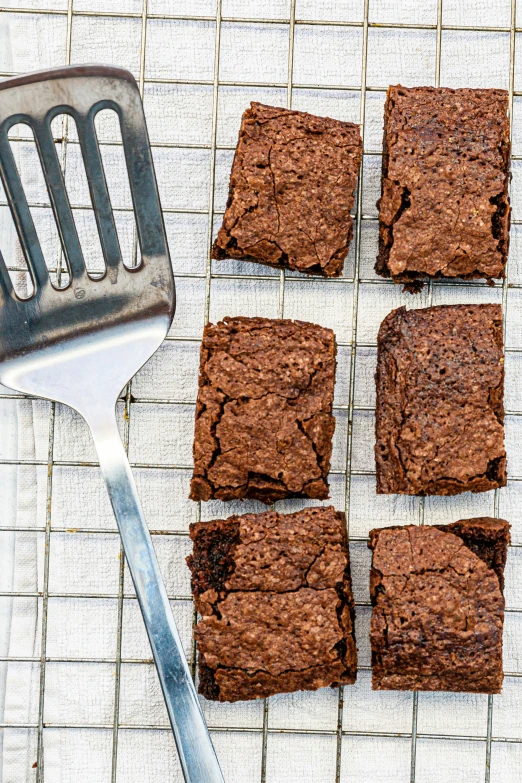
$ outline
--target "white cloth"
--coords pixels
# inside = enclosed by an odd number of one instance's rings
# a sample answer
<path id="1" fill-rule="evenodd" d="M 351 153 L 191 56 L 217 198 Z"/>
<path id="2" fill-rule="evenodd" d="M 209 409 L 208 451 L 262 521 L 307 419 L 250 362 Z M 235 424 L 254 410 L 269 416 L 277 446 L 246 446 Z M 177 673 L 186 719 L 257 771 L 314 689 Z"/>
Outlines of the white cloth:
<path id="1" fill-rule="evenodd" d="M 52 481 L 49 606 L 45 677 L 44 736 L 45 783 L 111 783 L 120 550 L 117 533 L 76 533 L 75 528 L 116 529 L 102 482 L 95 468 L 54 466 Z M 212 125 L 215 22 L 150 19 L 147 28 L 145 104 L 163 204 L 165 216 L 177 280 L 178 304 L 172 335 L 199 338 L 204 322 Z M 0 597 L 0 657 L 40 658 L 42 602 L 31 595 L 43 589 L 47 470 L 44 466 L 0 466 L 0 592 L 26 592 L 27 598 Z M 293 107 L 358 122 L 362 80 L 363 27 L 302 25 L 303 19 L 363 22 L 364 0 L 297 0 L 292 82 L 346 89 L 294 88 Z M 153 666 L 139 661 L 151 657 L 135 599 L 124 599 L 117 783 L 152 783 L 182 780 Z M 215 209 L 225 208 L 230 167 L 241 114 L 251 100 L 287 105 L 289 25 L 222 22 L 219 76 L 222 81 L 270 82 L 270 87 L 220 86 L 218 104 Z M 182 401 L 184 405 L 132 404 L 130 426 L 131 461 L 190 466 L 199 345 L 194 341 L 167 342 L 133 382 L 133 397 Z M 407 693 L 371 693 L 369 671 L 362 671 L 356 685 L 345 688 L 343 726 L 347 732 L 383 732 L 405 736 L 343 736 L 342 783 L 397 783 L 410 780 L 413 697 Z M 266 783 L 333 783 L 336 765 L 337 692 L 326 690 L 270 698 Z M 487 696 L 424 693 L 419 697 L 415 778 L 423 783 L 473 783 L 485 779 Z M 67 0 L 11 0 L 12 12 L 0 13 L 0 72 L 21 72 L 65 63 L 67 47 Z M 0 783 L 33 783 L 35 771 L 40 672 L 38 660 L 0 663 L 0 723 L 33 727 L 0 729 Z M 140 72 L 142 0 L 75 0 L 73 10 L 137 14 L 129 18 L 73 15 L 70 62 L 110 62 Z M 435 84 L 437 31 L 369 27 L 367 85 Z M 509 87 L 510 33 L 443 31 L 442 35 L 441 85 Z M 236 705 L 204 704 L 209 726 L 229 730 L 212 732 L 228 783 L 261 780 L 263 704 L 256 702 Z M 341 344 L 352 340 L 353 284 L 287 277 L 283 314 L 333 327 Z M 239 262 L 219 262 L 213 272 L 266 275 L 266 280 L 212 279 L 210 320 L 232 314 L 279 316 L 279 276 L 267 268 Z M 151 529 L 185 534 L 198 509 L 188 499 L 189 470 L 139 469 L 136 478 Z M 44 402 L 0 400 L 0 458 L 48 460 L 49 406 Z M 364 537 L 373 526 L 420 521 L 419 499 L 376 496 L 373 477 L 356 474 L 350 484 L 349 528 L 352 536 Z M 187 535 L 157 535 L 154 540 L 187 654 L 191 655 L 192 608 L 185 557 L 190 549 Z M 427 291 L 414 298 L 385 283 L 359 286 L 357 340 L 374 344 L 380 321 L 393 307 L 428 305 Z M 366 92 L 365 139 L 365 157 L 362 214 L 375 217 L 380 184 L 383 91 Z M 510 26 L 510 0 L 443 0 L 444 25 Z M 54 459 L 82 461 L 95 459 L 89 434 L 79 417 L 59 405 L 56 410 Z M 522 678 L 506 677 L 503 696 L 493 698 L 493 738 L 522 740 Z M 437 25 L 437 0 L 370 0 L 370 21 Z M 493 493 L 425 499 L 426 524 L 494 513 Z M 514 783 L 520 779 L 522 743 L 492 742 L 491 783 Z M 291 0 L 222 0 L 222 16 L 289 18 Z M 354 416 L 352 469 L 373 469 L 373 414 L 363 410 Z M 433 286 L 433 303 L 501 302 L 503 291 L 485 286 L 450 288 L 439 282 Z M 373 406 L 375 348 L 360 348 L 356 357 L 355 404 Z M 522 613 L 508 612 L 505 630 L 505 670 L 522 675 Z M 214 15 L 216 0 L 147 0 L 149 14 Z M 513 542 L 522 544 L 521 482 L 513 481 L 500 494 L 499 512 L 513 523 Z M 47 202 L 32 150 L 18 143 L 16 155 L 31 202 Z M 129 206 L 119 147 L 103 148 L 114 205 Z M 522 353 L 507 354 L 506 409 L 522 412 Z M 88 205 L 88 194 L 76 144 L 67 148 L 67 182 L 74 205 Z M 352 543 L 352 568 L 357 601 L 368 602 L 369 553 L 363 541 Z M 361 222 L 360 275 L 372 279 L 377 245 L 377 220 Z M 506 577 L 507 607 L 522 608 L 522 549 L 511 550 Z M 522 476 L 522 417 L 509 415 L 506 430 L 510 474 Z M 522 348 L 522 312 L 519 289 L 507 290 L 507 345 Z M 55 263 L 59 246 L 49 209 L 33 210 L 46 256 Z M 0 203 L 0 248 L 11 265 L 22 263 L 8 212 Z M 100 262 L 93 220 L 87 210 L 75 212 L 91 268 Z M 341 471 L 346 464 L 347 410 L 338 409 L 332 468 Z M 349 347 L 340 347 L 335 402 L 347 406 L 350 386 Z M 357 626 L 360 663 L 369 666 L 369 607 L 358 606 Z M 512 225 L 509 283 L 522 283 L 520 225 Z M 521 161 L 513 161 L 513 219 L 522 219 Z M 207 519 L 260 505 L 204 503 L 201 517 Z M 126 256 L 132 251 L 133 224 L 128 213 L 117 212 L 118 228 Z M 522 154 L 521 98 L 514 97 L 513 153 Z M 332 503 L 345 508 L 345 477 L 331 476 Z M 61 10 L 61 14 L 16 13 L 16 5 Z M 187 79 L 204 83 L 183 85 L 152 82 L 153 78 Z M 103 140 L 114 139 L 114 125 L 108 120 L 100 126 Z M 522 90 L 521 56 L 517 56 L 514 90 Z M 353 242 L 344 274 L 350 277 L 357 251 Z M 38 528 L 39 532 L 1 532 L 4 526 Z M 300 505 L 289 501 L 279 506 L 290 511 Z M 126 575 L 125 594 L 133 592 Z"/>

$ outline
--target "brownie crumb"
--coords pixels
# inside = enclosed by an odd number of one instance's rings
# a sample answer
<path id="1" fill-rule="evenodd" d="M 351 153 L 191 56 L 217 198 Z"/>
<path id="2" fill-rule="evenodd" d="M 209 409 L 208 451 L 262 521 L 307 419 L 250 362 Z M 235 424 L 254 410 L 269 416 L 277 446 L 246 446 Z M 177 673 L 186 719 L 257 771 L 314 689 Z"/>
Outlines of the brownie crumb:
<path id="1" fill-rule="evenodd" d="M 236 317 L 205 327 L 202 345 L 194 441 L 194 468 L 190 497 L 194 500 L 253 498 L 269 504 L 286 497 L 302 497 L 326 499 L 335 420 L 332 414 L 336 363 L 336 346 L 333 331 L 312 324 L 297 321 Z"/>
<path id="2" fill-rule="evenodd" d="M 405 88 L 399 85 L 388 88 L 385 106 L 382 180 L 382 193 L 379 203 L 379 252 L 375 269 L 378 274 L 404 284 L 405 290 L 417 292 L 426 278 L 449 277 L 493 279 L 504 278 L 508 252 L 510 216 L 508 189 L 510 173 L 510 135 L 507 91 L 495 89 L 459 89 L 424 87 Z"/>
<path id="3" fill-rule="evenodd" d="M 510 536 L 510 525 L 504 519 L 478 518 L 459 521 L 449 525 L 392 527 L 371 530 L 369 548 L 373 551 L 370 584 L 372 611 L 370 636 L 372 653 L 372 687 L 376 690 L 434 690 L 491 693 L 500 693 L 503 679 L 502 658 L 502 639 L 504 614 L 503 573 Z"/>
<path id="4" fill-rule="evenodd" d="M 286 515 L 270 511 L 193 524 L 189 529 L 194 548 L 187 561 L 192 574 L 192 589 L 197 610 L 202 615 L 195 632 L 199 655 L 199 692 L 209 700 L 232 701 L 252 699 L 304 689 L 308 690 L 355 681 L 357 660 L 354 630 L 354 604 L 351 586 L 349 553 L 345 516 L 331 507 L 312 508 Z M 222 568 L 225 551 L 226 568 Z"/>
<path id="5" fill-rule="evenodd" d="M 377 492 L 419 495 L 453 495 L 467 491 L 482 492 L 506 485 L 506 454 L 504 446 L 504 367 L 501 306 L 487 305 L 451 305 L 412 310 L 402 307 L 391 312 L 382 322 L 378 336 L 376 428 L 376 447 Z"/>
<path id="6" fill-rule="evenodd" d="M 359 126 L 346 122 L 314 116 L 304 112 L 267 106 L 253 102 L 243 115 L 230 181 L 229 196 L 222 226 L 213 247 L 211 256 L 215 259 L 235 258 L 327 277 L 335 277 L 341 275 L 353 232 L 351 212 L 362 153 L 362 143 Z"/>

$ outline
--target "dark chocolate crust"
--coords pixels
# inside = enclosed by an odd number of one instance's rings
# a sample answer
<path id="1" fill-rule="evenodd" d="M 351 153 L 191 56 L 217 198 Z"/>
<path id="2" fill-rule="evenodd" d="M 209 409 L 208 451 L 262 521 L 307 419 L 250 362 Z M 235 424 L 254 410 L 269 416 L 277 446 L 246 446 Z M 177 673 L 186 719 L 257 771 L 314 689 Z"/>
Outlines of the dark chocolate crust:
<path id="1" fill-rule="evenodd" d="M 202 617 L 195 630 L 199 654 L 199 692 L 208 699 L 223 701 L 248 700 L 274 694 L 355 682 L 357 655 L 354 632 L 354 604 L 351 586 L 349 553 L 344 514 L 331 507 L 312 508 L 286 515 L 270 511 L 193 524 L 189 529 L 194 548 L 187 561 L 192 574 L 192 589 L 197 610 Z"/>
<path id="2" fill-rule="evenodd" d="M 222 226 L 212 249 L 212 259 L 240 258 L 268 265 L 328 277 L 341 275 L 353 232 L 351 212 L 362 153 L 362 142 L 358 125 L 286 109 L 267 106 L 253 102 L 243 115 L 230 181 L 229 196 Z"/>
<path id="3" fill-rule="evenodd" d="M 190 497 L 194 500 L 253 498 L 269 504 L 286 497 L 304 497 L 322 499 L 328 498 L 328 477 L 335 420 L 332 414 L 336 363 L 336 346 L 333 331 L 312 324 L 297 321 L 236 317 L 205 327 L 201 351 L 200 371 L 194 442 L 194 468 Z"/>
<path id="4" fill-rule="evenodd" d="M 389 87 L 385 105 L 382 183 L 382 193 L 379 203 L 379 252 L 375 269 L 378 274 L 404 283 L 414 292 L 422 287 L 421 279 L 427 277 L 504 278 L 508 252 L 510 216 L 508 189 L 510 171 L 510 147 L 507 91 L 495 89 L 459 89 L 424 87 L 405 88 L 399 85 Z"/>
<path id="5" fill-rule="evenodd" d="M 373 607 L 370 634 L 372 653 L 372 687 L 376 690 L 434 690 L 491 693 L 500 693 L 502 685 L 502 639 L 504 614 L 503 569 L 506 559 L 510 525 L 504 520 L 480 518 L 460 521 L 449 525 L 392 527 L 371 530 L 369 547 L 373 552 L 370 582 L 370 593 Z"/>
<path id="6" fill-rule="evenodd" d="M 376 447 L 377 492 L 383 494 L 452 495 L 467 491 L 478 493 L 506 485 L 506 455 L 504 445 L 504 410 L 503 406 L 504 368 L 501 307 L 493 304 L 480 305 L 448 305 L 408 311 L 403 307 L 392 311 L 382 322 L 378 336 L 376 430 Z"/>

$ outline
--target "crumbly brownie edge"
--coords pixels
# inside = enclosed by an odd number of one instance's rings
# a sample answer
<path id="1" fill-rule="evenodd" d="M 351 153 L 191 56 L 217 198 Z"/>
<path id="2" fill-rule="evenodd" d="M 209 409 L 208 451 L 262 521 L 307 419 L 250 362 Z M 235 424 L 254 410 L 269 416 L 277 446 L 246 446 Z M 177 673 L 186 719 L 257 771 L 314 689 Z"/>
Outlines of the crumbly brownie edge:
<path id="1" fill-rule="evenodd" d="M 410 193 L 407 187 L 403 186 L 401 197 L 401 203 L 390 225 L 385 225 L 379 218 L 379 225 L 378 254 L 374 268 L 376 273 L 383 277 L 388 278 L 392 276 L 388 267 L 388 261 L 394 240 L 393 228 L 410 204 Z M 380 208 L 384 195 L 385 183 L 388 179 L 389 162 L 390 158 L 388 124 L 391 113 L 395 105 L 393 95 L 395 90 L 401 86 L 389 86 L 387 91 L 384 112 L 383 145 L 381 180 L 381 195 L 376 204 L 377 209 L 380 215 Z M 424 282 L 419 279 L 419 273 L 406 271 L 399 277 L 395 276 L 393 281 L 404 283 L 404 290 L 414 294 L 418 293 L 424 288 Z"/>
<path id="2" fill-rule="evenodd" d="M 234 551 L 240 540 L 240 518 L 233 516 L 226 520 L 220 519 L 207 522 L 191 523 L 189 531 L 190 537 L 193 542 L 193 552 L 186 558 L 187 564 L 191 572 L 191 587 L 197 605 L 201 596 L 208 591 L 214 591 L 218 596 L 225 588 L 225 583 L 234 571 Z"/>
<path id="3" fill-rule="evenodd" d="M 205 680 L 205 690 L 199 689 L 199 693 L 210 700 L 233 703 L 239 701 L 248 701 L 280 694 L 301 691 L 313 691 L 323 687 L 337 687 L 341 684 L 353 684 L 354 679 L 345 679 L 341 662 L 337 661 L 333 664 L 323 666 L 319 665 L 303 670 L 290 670 L 276 677 L 265 671 L 259 671 L 252 674 L 242 669 L 229 670 L 219 667 L 212 673 L 212 680 Z M 234 697 L 223 698 L 218 681 L 220 673 L 226 673 L 228 681 L 228 691 L 233 681 Z"/>
<path id="4" fill-rule="evenodd" d="M 374 268 L 376 273 L 388 279 L 391 275 L 387 264 L 393 242 L 393 226 L 387 227 L 379 220 L 379 240 L 377 260 Z M 384 184 L 388 177 L 389 161 L 388 128 L 389 116 L 393 107 L 392 86 L 389 86 L 387 91 L 384 109 L 383 146 L 381 181 L 381 195 L 376 203 L 376 207 L 379 213 L 381 204 L 384 194 Z M 403 193 L 402 208 L 395 217 L 394 222 L 396 222 L 404 210 L 408 205 L 408 198 L 409 194 Z"/>
<path id="5" fill-rule="evenodd" d="M 203 609 L 202 603 L 214 604 L 225 589 L 225 583 L 235 569 L 234 552 L 240 541 L 240 517 L 231 517 L 227 519 L 219 519 L 206 522 L 191 523 L 189 530 L 190 537 L 193 542 L 193 552 L 185 559 L 191 572 L 191 587 L 197 611 Z M 209 700 L 219 700 L 219 686 L 214 677 L 215 671 L 205 664 L 203 657 L 199 655 L 198 660 L 199 683 L 198 692 Z"/>
<path id="6" fill-rule="evenodd" d="M 400 674 L 396 675 L 384 672 L 372 666 L 372 690 L 426 691 L 436 691 L 460 693 L 477 693 L 493 695 L 502 693 L 503 674 L 487 675 L 481 675 L 481 679 L 475 681 L 469 678 L 463 679 L 455 678 L 449 681 L 442 676 L 432 676 Z"/>
<path id="7" fill-rule="evenodd" d="M 343 550 L 347 561 L 342 585 L 338 586 L 337 590 L 340 602 L 337 612 L 339 623 L 344 632 L 344 638 L 339 644 L 339 651 L 341 659 L 345 665 L 345 669 L 339 682 L 332 683 L 332 687 L 342 684 L 355 684 L 357 673 L 357 650 L 355 632 L 355 603 L 353 595 L 349 544 L 346 521 L 346 516 L 344 512 L 337 512 L 337 516 L 340 518 L 343 541 Z"/>
<path id="8" fill-rule="evenodd" d="M 199 656 L 198 663 L 199 680 L 198 685 L 198 693 L 208 700 L 211 701 L 219 701 L 220 688 L 215 679 L 215 670 L 205 664 L 201 656 Z"/>

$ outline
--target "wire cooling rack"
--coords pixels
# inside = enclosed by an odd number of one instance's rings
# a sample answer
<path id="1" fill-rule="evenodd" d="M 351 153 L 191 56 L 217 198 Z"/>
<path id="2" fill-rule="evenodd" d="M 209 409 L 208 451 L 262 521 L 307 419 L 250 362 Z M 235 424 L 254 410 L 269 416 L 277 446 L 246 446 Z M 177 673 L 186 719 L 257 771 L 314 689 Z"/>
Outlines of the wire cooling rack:
<path id="1" fill-rule="evenodd" d="M 136 476 L 185 646 L 194 667 L 195 657 L 191 634 L 194 617 L 184 559 L 189 550 L 188 522 L 236 513 L 239 504 L 189 504 L 187 496 L 199 345 L 203 324 L 229 314 L 299 317 L 334 327 L 338 338 L 339 364 L 335 409 L 337 424 L 331 480 L 332 503 L 346 509 L 350 536 L 361 666 L 356 686 L 273 698 L 246 705 L 203 705 L 227 780 L 265 783 L 398 781 L 510 783 L 519 779 L 522 762 L 522 598 L 516 584 L 522 562 L 522 527 L 517 519 L 522 487 L 522 394 L 522 325 L 519 314 L 522 268 L 517 260 L 522 220 L 518 205 L 522 135 L 516 128 L 522 85 L 515 56 L 520 32 L 515 0 L 434 0 L 422 4 L 411 0 L 268 0 L 264 4 L 226 0 L 34 0 L 34 7 L 0 7 L 0 34 L 11 55 L 0 54 L 0 76 L 70 62 L 105 61 L 132 68 L 144 98 L 176 276 L 179 310 L 165 345 L 128 387 L 121 401 L 122 432 Z M 0 550 L 15 552 L 11 579 L 0 573 L 0 617 L 8 641 L 0 658 L 0 738 L 3 749 L 0 783 L 88 781 L 94 783 L 182 780 L 121 547 L 84 426 L 71 410 L 1 391 L 0 408 L 6 442 L 0 446 L 0 491 L 5 512 L 0 519 Z M 388 83 L 507 87 L 513 134 L 512 236 L 508 278 L 492 288 L 481 282 L 436 281 L 415 299 L 373 274 L 376 246 L 383 102 Z M 392 307 L 465 302 L 501 301 L 505 316 L 509 486 L 500 492 L 454 498 L 376 498 L 373 467 L 373 375 L 378 324 Z M 372 693 L 370 688 L 367 530 L 380 524 L 448 521 L 481 514 L 503 515 L 514 524 L 506 578 L 505 687 L 501 697 L 451 694 Z M 364 133 L 364 155 L 355 208 L 355 235 L 343 277 L 328 282 L 238 262 L 210 262 L 209 249 L 222 215 L 240 114 L 252 99 L 360 122 Z M 59 281 L 64 275 L 59 246 L 49 225 L 50 202 L 34 182 L 34 159 L 22 127 L 12 139 L 26 183 L 33 187 L 32 212 L 49 249 L 48 262 Z M 78 147 L 73 127 L 65 120 L 55 131 L 77 223 L 93 230 L 91 205 L 79 185 Z M 138 253 L 121 171 L 115 171 L 113 194 L 123 243 L 132 262 Z M 0 201 L 1 245 L 17 283 L 24 284 L 25 265 L 10 231 L 5 200 Z M 111 124 L 100 130 L 107 168 L 122 148 Z M 285 501 L 279 508 L 292 511 L 300 505 Z M 246 503 L 240 508 L 262 510 L 260 504 Z"/>

